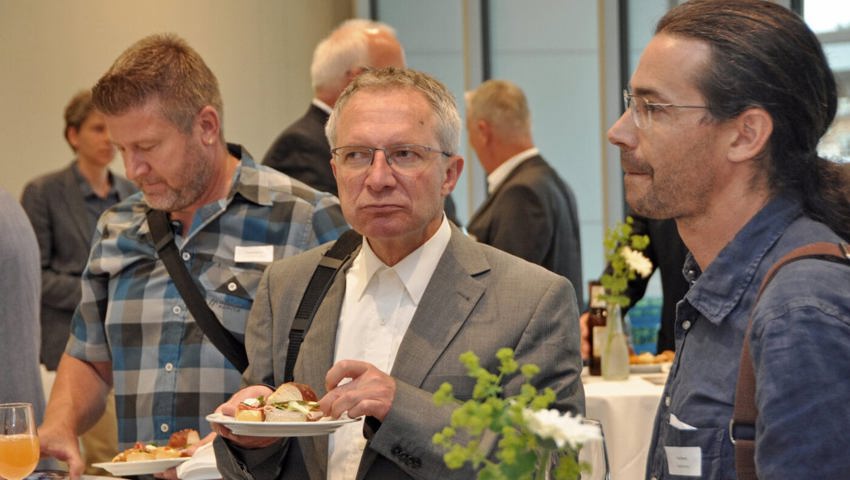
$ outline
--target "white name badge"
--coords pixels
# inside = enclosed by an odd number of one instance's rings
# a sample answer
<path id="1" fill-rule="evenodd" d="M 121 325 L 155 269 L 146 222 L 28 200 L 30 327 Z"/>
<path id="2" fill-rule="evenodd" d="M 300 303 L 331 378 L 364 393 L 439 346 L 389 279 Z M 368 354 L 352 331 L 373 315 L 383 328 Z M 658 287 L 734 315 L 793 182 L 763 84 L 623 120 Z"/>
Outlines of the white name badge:
<path id="1" fill-rule="evenodd" d="M 234 261 L 238 263 L 271 263 L 274 259 L 274 249 L 273 245 L 262 245 L 260 246 L 236 246 L 235 248 Z"/>
<path id="2" fill-rule="evenodd" d="M 668 470 L 671 475 L 701 477 L 701 447 L 664 447 L 668 464 Z"/>

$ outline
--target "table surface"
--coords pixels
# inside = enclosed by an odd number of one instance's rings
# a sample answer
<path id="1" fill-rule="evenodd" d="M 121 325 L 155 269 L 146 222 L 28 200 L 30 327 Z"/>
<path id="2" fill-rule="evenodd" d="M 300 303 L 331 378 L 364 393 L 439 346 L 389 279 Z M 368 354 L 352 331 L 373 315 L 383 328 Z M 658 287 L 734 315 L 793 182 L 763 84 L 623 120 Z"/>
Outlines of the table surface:
<path id="1" fill-rule="evenodd" d="M 632 374 L 627 381 L 605 381 L 599 376 L 582 376 L 586 399 L 586 417 L 599 420 L 602 424 L 608 449 L 611 480 L 636 480 L 643 479 L 645 475 L 646 458 L 650 444 L 653 424 L 658 404 L 662 395 L 666 373 Z"/>

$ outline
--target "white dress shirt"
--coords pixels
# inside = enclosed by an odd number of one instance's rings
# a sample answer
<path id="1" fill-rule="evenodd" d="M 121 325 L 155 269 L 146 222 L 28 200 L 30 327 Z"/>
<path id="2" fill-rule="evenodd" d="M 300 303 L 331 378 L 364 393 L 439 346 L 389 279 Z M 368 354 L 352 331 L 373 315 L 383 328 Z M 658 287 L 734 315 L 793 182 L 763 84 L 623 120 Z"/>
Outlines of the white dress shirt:
<path id="1" fill-rule="evenodd" d="M 319 108 L 325 112 L 329 115 L 332 113 L 332 107 L 331 107 L 327 104 L 321 100 L 317 98 L 313 98 L 311 102 L 313 105 Z"/>
<path id="2" fill-rule="evenodd" d="M 514 169 L 520 165 L 524 161 L 531 157 L 539 155 L 539 148 L 533 147 L 517 154 L 507 160 L 489 174 L 487 178 L 488 188 L 488 192 L 491 196 L 504 181 Z"/>
<path id="3" fill-rule="evenodd" d="M 399 346 L 428 284 L 450 240 L 451 232 L 448 222 L 444 216 L 438 231 L 420 247 L 392 267 L 385 265 L 375 254 L 366 240 L 346 274 L 346 288 L 337 331 L 334 361 L 353 359 L 369 362 L 385 373 L 391 372 Z M 350 480 L 355 478 L 366 441 L 363 435 L 363 421 L 344 425 L 329 437 L 328 480 Z"/>

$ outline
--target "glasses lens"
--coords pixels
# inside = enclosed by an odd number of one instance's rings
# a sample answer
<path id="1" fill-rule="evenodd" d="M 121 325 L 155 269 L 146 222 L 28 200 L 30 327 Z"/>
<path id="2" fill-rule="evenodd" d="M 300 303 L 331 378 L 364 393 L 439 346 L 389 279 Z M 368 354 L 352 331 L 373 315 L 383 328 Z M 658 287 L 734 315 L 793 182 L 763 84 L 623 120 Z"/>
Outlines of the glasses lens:
<path id="1" fill-rule="evenodd" d="M 375 151 L 367 147 L 351 146 L 349 147 L 340 147 L 334 150 L 334 152 L 337 156 L 341 165 L 345 168 L 355 170 L 366 168 L 371 164 L 374 152 Z"/>
<path id="2" fill-rule="evenodd" d="M 643 98 L 631 95 L 628 91 L 623 91 L 624 98 L 624 102 L 626 110 L 629 111 L 635 124 L 639 128 L 644 128 L 649 125 L 649 112 L 644 99 Z"/>
<path id="3" fill-rule="evenodd" d="M 391 165 L 402 171 L 410 171 L 420 169 L 425 163 L 426 156 L 431 152 L 426 146 L 412 145 L 400 145 L 387 148 L 389 158 Z"/>

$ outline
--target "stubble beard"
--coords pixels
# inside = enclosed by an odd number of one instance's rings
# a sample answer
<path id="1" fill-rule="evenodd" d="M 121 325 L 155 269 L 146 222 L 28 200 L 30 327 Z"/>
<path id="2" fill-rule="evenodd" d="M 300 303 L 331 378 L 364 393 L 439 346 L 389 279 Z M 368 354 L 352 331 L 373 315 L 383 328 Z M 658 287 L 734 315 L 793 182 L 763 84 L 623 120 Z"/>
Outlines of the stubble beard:
<path id="1" fill-rule="evenodd" d="M 212 170 L 203 154 L 203 151 L 190 142 L 186 147 L 184 154 L 186 161 L 185 168 L 180 170 L 177 183 L 184 186 L 178 190 L 169 186 L 165 193 L 154 196 L 144 193 L 144 200 L 151 208 L 168 212 L 179 211 L 185 209 L 198 201 L 206 190 L 211 187 Z"/>

